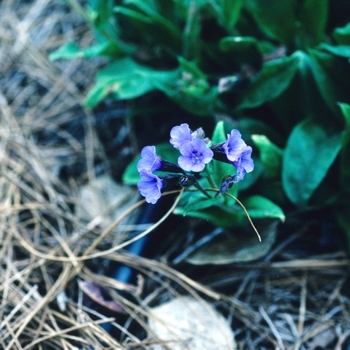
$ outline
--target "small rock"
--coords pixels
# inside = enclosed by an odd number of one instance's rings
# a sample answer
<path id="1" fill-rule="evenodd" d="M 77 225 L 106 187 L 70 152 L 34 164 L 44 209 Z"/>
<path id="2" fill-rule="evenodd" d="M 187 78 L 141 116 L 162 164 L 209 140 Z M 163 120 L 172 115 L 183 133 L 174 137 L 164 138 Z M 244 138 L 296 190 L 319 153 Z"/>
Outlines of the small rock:
<path id="1" fill-rule="evenodd" d="M 150 346 L 150 349 L 155 350 L 169 349 L 174 350 L 232 350 L 236 349 L 236 345 L 233 332 L 226 319 L 219 313 L 215 309 L 211 304 L 205 302 L 206 307 L 199 301 L 191 297 L 185 297 L 181 298 L 176 298 L 166 303 L 152 309 L 148 323 L 152 333 L 156 335 L 160 344 Z"/>

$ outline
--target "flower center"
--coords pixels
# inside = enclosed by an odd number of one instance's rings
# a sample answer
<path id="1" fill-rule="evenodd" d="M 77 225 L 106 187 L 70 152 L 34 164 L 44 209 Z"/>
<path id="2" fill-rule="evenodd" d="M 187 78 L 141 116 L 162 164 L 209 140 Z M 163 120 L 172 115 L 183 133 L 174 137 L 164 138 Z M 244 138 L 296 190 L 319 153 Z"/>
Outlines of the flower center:
<path id="1" fill-rule="evenodd" d="M 202 155 L 197 152 L 193 152 L 192 157 L 192 162 L 195 163 L 200 163 L 202 160 Z"/>

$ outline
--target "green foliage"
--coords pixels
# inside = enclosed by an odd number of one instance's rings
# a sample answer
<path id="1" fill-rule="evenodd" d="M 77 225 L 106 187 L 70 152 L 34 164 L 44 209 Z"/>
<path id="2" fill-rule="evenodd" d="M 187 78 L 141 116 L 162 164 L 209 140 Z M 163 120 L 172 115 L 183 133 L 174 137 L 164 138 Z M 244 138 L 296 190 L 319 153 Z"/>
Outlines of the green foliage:
<path id="1" fill-rule="evenodd" d="M 213 142 L 223 140 L 231 128 L 237 128 L 247 141 L 251 136 L 254 144 L 255 170 L 230 191 L 249 207 L 251 217 L 264 217 L 283 218 L 282 208 L 322 207 L 328 204 L 327 196 L 332 198 L 334 218 L 350 233 L 346 212 L 350 209 L 343 196 L 350 193 L 350 23 L 338 22 L 328 0 L 148 0 L 88 0 L 84 8 L 77 7 L 73 0 L 65 0 L 79 11 L 94 31 L 97 43 L 82 49 L 77 44 L 68 43 L 50 55 L 50 60 L 106 56 L 110 62 L 98 72 L 95 84 L 87 96 L 85 103 L 87 107 L 95 106 L 107 97 L 119 100 L 136 98 L 157 90 L 164 93 L 164 105 L 171 102 L 193 115 L 206 117 L 223 116 L 227 123 L 220 122 L 214 131 Z M 199 193 L 187 193 L 176 212 L 206 219 L 219 226 L 230 227 L 247 224 L 243 210 L 231 199 L 208 199 Z M 217 185 L 226 174 L 230 165 L 216 162 L 211 171 Z M 125 182 L 135 184 L 139 176 L 131 169 L 137 164 L 134 160 L 124 175 Z M 222 200 L 231 205 L 222 206 Z M 253 193 L 258 197 L 249 197 Z"/>
<path id="2" fill-rule="evenodd" d="M 283 152 L 280 148 L 275 145 L 264 135 L 252 135 L 253 140 L 260 152 L 260 158 L 264 166 L 265 174 L 267 178 L 278 178 L 281 171 L 282 165 L 282 160 Z"/>
<path id="3" fill-rule="evenodd" d="M 246 90 L 243 95 L 242 100 L 239 106 L 240 109 L 257 107 L 277 97 L 289 86 L 298 66 L 299 60 L 299 55 L 298 52 L 289 57 L 285 57 L 268 62 L 263 67 L 263 68 L 252 83 Z"/>
<path id="4" fill-rule="evenodd" d="M 108 96 L 111 96 L 116 99 L 131 99 L 136 98 L 155 89 L 156 87 L 171 81 L 173 81 L 176 76 L 176 72 L 172 71 L 158 71 L 140 65 L 129 58 L 124 58 L 114 62 L 99 72 L 96 79 L 96 83 L 87 96 L 85 103 L 86 107 L 92 107 L 96 105 Z"/>
<path id="5" fill-rule="evenodd" d="M 341 148 L 342 135 L 338 132 L 331 132 L 327 127 L 311 119 L 303 121 L 295 127 L 288 140 L 283 159 L 282 179 L 284 188 L 289 199 L 298 206 L 305 207 L 308 201 L 325 176 L 327 172 L 333 163 Z"/>

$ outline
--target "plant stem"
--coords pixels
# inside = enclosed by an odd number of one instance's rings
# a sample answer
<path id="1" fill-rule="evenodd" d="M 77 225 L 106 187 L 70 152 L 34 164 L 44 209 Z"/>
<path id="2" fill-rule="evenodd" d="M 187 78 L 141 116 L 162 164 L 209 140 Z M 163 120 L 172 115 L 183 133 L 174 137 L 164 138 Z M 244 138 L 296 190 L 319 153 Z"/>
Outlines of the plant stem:
<path id="1" fill-rule="evenodd" d="M 209 194 L 198 182 L 197 180 L 194 184 L 194 186 L 206 196 L 206 197 L 211 198 L 212 198 Z"/>
<path id="2" fill-rule="evenodd" d="M 217 186 L 214 181 L 211 175 L 208 175 L 207 178 L 209 183 L 211 187 L 216 188 L 217 188 Z"/>

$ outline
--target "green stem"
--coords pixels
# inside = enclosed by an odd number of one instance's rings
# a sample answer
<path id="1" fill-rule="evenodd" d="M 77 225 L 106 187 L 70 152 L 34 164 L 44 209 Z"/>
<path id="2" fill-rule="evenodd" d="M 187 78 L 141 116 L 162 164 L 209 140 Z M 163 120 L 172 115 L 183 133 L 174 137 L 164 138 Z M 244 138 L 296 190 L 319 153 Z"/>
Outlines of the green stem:
<path id="1" fill-rule="evenodd" d="M 197 180 L 194 184 L 194 186 L 206 196 L 206 197 L 211 198 L 212 198 L 208 193 L 198 182 Z"/>
<path id="2" fill-rule="evenodd" d="M 217 186 L 214 181 L 211 175 L 208 175 L 207 178 L 209 183 L 211 187 L 216 188 L 217 188 Z"/>

